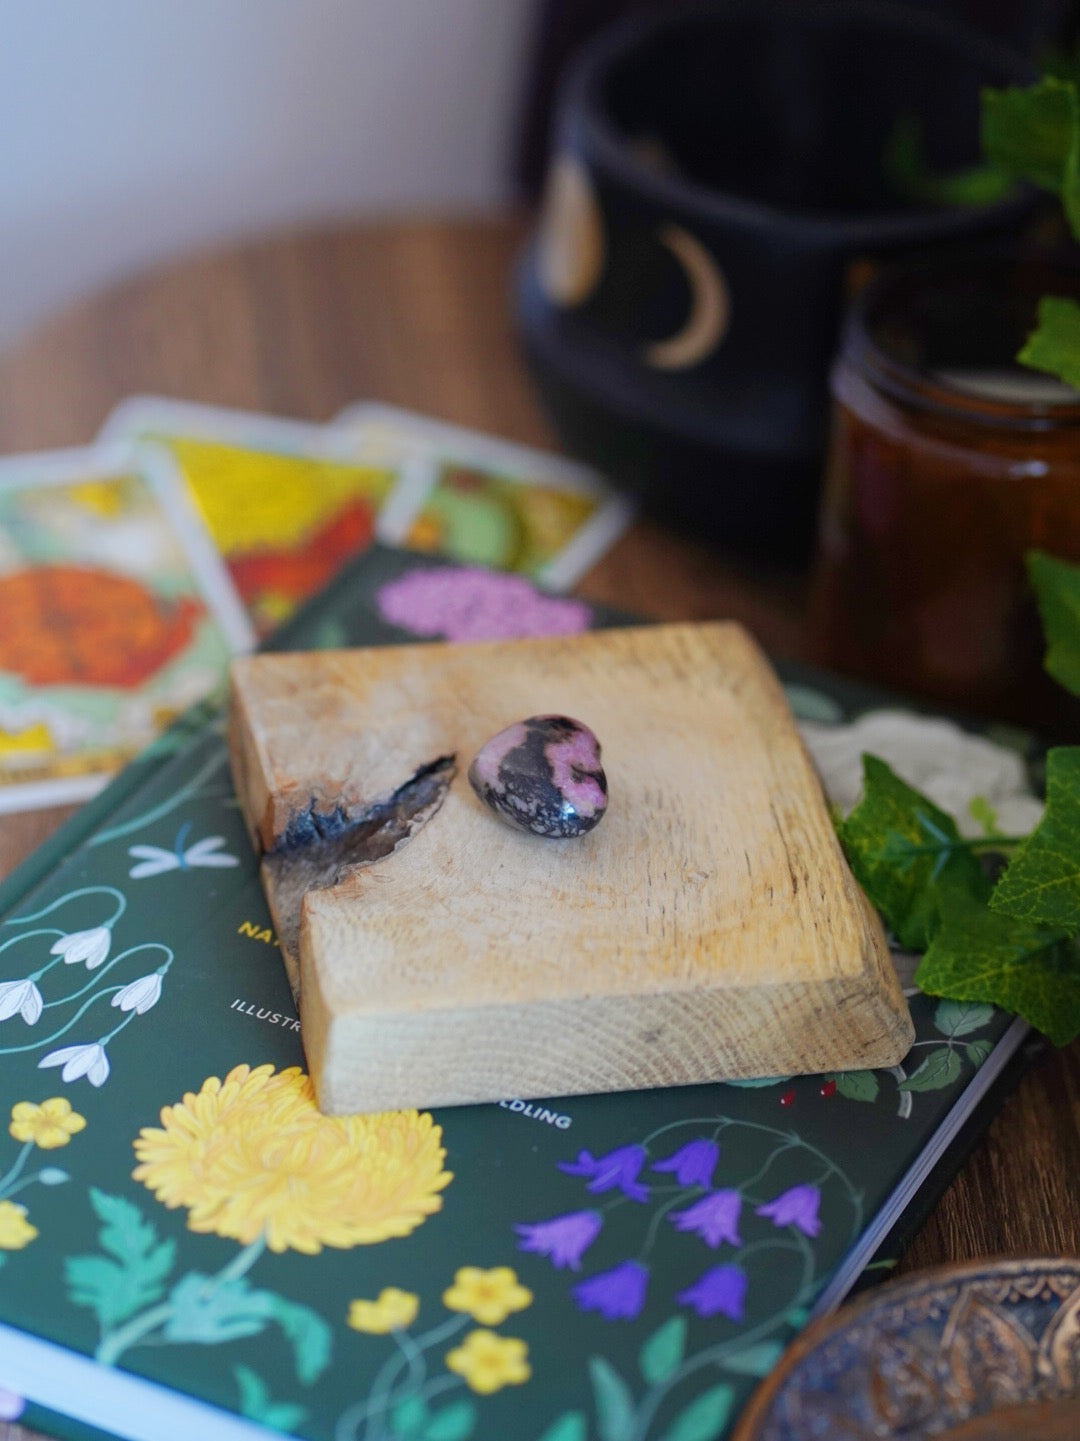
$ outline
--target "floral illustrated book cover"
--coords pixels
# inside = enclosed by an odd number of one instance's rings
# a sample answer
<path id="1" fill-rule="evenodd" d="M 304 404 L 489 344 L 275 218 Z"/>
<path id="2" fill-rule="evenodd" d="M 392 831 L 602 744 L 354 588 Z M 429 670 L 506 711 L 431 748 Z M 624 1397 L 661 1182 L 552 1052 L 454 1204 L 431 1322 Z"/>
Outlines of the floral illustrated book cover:
<path id="1" fill-rule="evenodd" d="M 986 1007 L 910 997 L 918 1038 L 906 1063 L 890 1070 L 543 1101 L 508 1097 L 498 1105 L 329 1119 L 317 1111 L 303 1066 L 298 1023 L 229 775 L 221 717 L 207 709 L 168 735 L 2 888 L 0 905 L 0 1414 L 61 1435 L 86 1436 L 89 1428 L 142 1441 L 290 1434 L 316 1441 L 713 1441 L 726 1435 L 751 1391 L 811 1315 L 845 1294 L 1020 1045 L 1025 1029 Z M 543 595 L 525 580 L 373 548 L 292 624 L 281 643 L 299 647 L 571 631 L 618 620 L 576 599 Z M 947 783 L 964 775 L 999 808 L 1033 805 L 1021 754 L 941 722 L 854 704 L 834 683 L 800 674 L 788 690 L 831 788 L 840 793 L 857 764 L 867 726 L 926 789 L 948 725 Z"/>

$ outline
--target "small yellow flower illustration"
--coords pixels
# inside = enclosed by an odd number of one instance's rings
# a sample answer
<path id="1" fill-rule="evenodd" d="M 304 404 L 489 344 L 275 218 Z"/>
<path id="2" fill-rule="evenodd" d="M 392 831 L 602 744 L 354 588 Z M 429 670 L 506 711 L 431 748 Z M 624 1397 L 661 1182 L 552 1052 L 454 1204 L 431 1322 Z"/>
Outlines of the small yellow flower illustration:
<path id="1" fill-rule="evenodd" d="M 12 1119 L 9 1130 L 13 1138 L 21 1142 L 32 1142 L 42 1149 L 55 1149 L 67 1145 L 73 1135 L 83 1130 L 86 1124 L 85 1118 L 74 1110 L 67 1098 L 53 1097 L 38 1104 L 22 1101 L 12 1108 Z"/>
<path id="2" fill-rule="evenodd" d="M 456 1273 L 453 1286 L 444 1292 L 443 1300 L 448 1309 L 468 1313 L 475 1320 L 486 1326 L 500 1325 L 510 1314 L 527 1308 L 533 1300 L 532 1292 L 520 1284 L 513 1269 L 504 1266 L 486 1270 L 473 1266 L 460 1268 Z"/>
<path id="3" fill-rule="evenodd" d="M 383 1288 L 376 1301 L 357 1299 L 351 1302 L 346 1324 L 355 1330 L 371 1334 L 384 1335 L 392 1331 L 406 1328 L 415 1320 L 419 1309 L 419 1296 L 395 1287 Z"/>
<path id="4" fill-rule="evenodd" d="M 443 1205 L 440 1193 L 453 1178 L 445 1168 L 441 1129 L 428 1114 L 413 1110 L 341 1117 L 324 1116 L 317 1108 L 310 1079 L 295 1067 L 277 1073 L 269 1064 L 254 1069 L 242 1064 L 221 1079 L 207 1078 L 198 1094 L 187 1093 L 181 1103 L 162 1108 L 162 1128 L 144 1128 L 133 1144 L 139 1164 L 133 1172 L 168 1208 L 187 1207 L 189 1229 L 251 1243 L 264 1233 L 270 1250 L 317 1254 L 324 1246 L 346 1248 L 408 1235 Z"/>
<path id="5" fill-rule="evenodd" d="M 26 1220 L 26 1208 L 8 1200 L 1 1200 L 0 1205 L 0 1250 L 21 1250 L 36 1238 L 39 1234 L 36 1228 Z"/>
<path id="6" fill-rule="evenodd" d="M 462 1376 L 473 1391 L 482 1394 L 492 1394 L 506 1385 L 522 1384 L 530 1379 L 531 1369 L 527 1359 L 528 1349 L 526 1343 L 518 1338 L 502 1337 L 489 1330 L 474 1330 L 465 1337 L 463 1344 L 447 1354 L 445 1361 L 448 1369 Z"/>

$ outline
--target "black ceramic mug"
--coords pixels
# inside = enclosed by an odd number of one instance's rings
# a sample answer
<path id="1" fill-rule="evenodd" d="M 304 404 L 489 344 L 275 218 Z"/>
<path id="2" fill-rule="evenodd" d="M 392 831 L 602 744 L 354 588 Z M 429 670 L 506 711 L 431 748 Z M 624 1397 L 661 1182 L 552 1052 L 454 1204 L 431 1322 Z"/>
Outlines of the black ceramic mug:
<path id="1" fill-rule="evenodd" d="M 546 197 L 538 229 L 518 272 L 517 303 L 522 336 L 541 393 L 566 446 L 642 496 L 652 511 L 757 558 L 787 563 L 804 559 L 811 543 L 827 421 L 827 375 L 853 260 L 1015 228 L 1031 206 L 1030 193 L 1019 191 L 974 208 L 912 205 L 893 189 L 886 156 L 900 127 L 918 126 L 932 172 L 950 172 L 979 160 L 979 87 L 1030 81 L 1030 63 L 949 19 L 868 0 L 728 0 L 634 18 L 603 33 L 582 54 L 561 85 Z"/>

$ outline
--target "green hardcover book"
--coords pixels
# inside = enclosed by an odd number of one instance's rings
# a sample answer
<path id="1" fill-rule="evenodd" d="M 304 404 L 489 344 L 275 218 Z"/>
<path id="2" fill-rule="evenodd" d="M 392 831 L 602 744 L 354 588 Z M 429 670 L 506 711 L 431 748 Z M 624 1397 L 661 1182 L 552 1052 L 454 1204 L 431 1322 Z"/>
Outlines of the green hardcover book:
<path id="1" fill-rule="evenodd" d="M 498 1105 L 344 1118 L 319 1115 L 305 1074 L 298 1023 L 227 766 L 221 714 L 209 704 L 172 731 L 0 888 L 0 1412 L 59 1435 L 226 1441 L 280 1431 L 317 1441 L 643 1441 L 723 1438 L 753 1388 L 811 1316 L 837 1303 L 914 1209 L 1021 1052 L 1026 1028 L 986 1006 L 910 998 L 918 1036 L 910 1058 L 894 1070 L 552 1100 L 508 1097 Z M 577 600 L 542 595 L 521 578 L 474 572 L 377 548 L 355 563 L 277 642 L 303 648 L 572 630 L 621 619 Z M 787 676 L 795 710 L 836 739 L 869 697 L 805 672 Z"/>

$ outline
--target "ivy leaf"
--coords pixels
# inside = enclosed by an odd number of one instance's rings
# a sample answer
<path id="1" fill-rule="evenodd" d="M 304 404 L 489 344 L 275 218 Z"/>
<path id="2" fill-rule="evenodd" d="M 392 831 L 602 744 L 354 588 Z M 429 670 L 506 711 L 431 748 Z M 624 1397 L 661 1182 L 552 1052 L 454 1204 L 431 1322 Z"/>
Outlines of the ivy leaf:
<path id="1" fill-rule="evenodd" d="M 1077 942 L 1050 928 L 990 910 L 983 898 L 954 886 L 942 906 L 941 922 L 914 977 L 923 992 L 961 1000 L 984 1001 L 1020 1015 L 1058 1045 L 1065 1045 L 1080 1029 L 1080 949 Z"/>
<path id="2" fill-rule="evenodd" d="M 477 1409 L 470 1401 L 462 1400 L 451 1404 L 438 1411 L 429 1422 L 423 1432 L 423 1441 L 464 1441 L 474 1430 L 477 1419 Z"/>
<path id="3" fill-rule="evenodd" d="M 1080 567 L 1057 559 L 1040 550 L 1029 550 L 1025 557 L 1029 578 L 1035 590 L 1044 631 L 1048 645 L 1044 666 L 1048 673 L 1073 695 L 1080 695 Z"/>
<path id="4" fill-rule="evenodd" d="M 989 1039 L 983 1038 L 968 1044 L 965 1048 L 965 1054 L 973 1066 L 977 1069 L 985 1062 L 993 1048 L 993 1044 Z"/>
<path id="5" fill-rule="evenodd" d="M 962 1072 L 962 1063 L 958 1054 L 951 1047 L 943 1047 L 929 1053 L 917 1070 L 897 1087 L 900 1091 L 923 1092 L 942 1089 L 954 1083 Z"/>
<path id="6" fill-rule="evenodd" d="M 880 1087 L 876 1074 L 869 1070 L 835 1073 L 835 1081 L 838 1092 L 847 1099 L 865 1102 L 873 1102 L 877 1097 Z"/>
<path id="7" fill-rule="evenodd" d="M 734 1391 L 730 1386 L 721 1384 L 711 1388 L 703 1393 L 681 1412 L 668 1433 L 668 1441 L 717 1441 L 725 1426 L 731 1411 L 734 1399 Z"/>
<path id="8" fill-rule="evenodd" d="M 661 1384 L 669 1379 L 683 1359 L 687 1329 L 686 1317 L 676 1316 L 670 1319 L 648 1338 L 641 1348 L 639 1363 L 642 1376 L 649 1385 Z"/>
<path id="9" fill-rule="evenodd" d="M 543 1433 L 538 1441 L 587 1441 L 587 1423 L 583 1413 L 576 1411 L 569 1411 L 560 1416 Z"/>
<path id="10" fill-rule="evenodd" d="M 725 1369 L 736 1373 L 760 1378 L 770 1374 L 786 1348 L 780 1341 L 761 1341 L 729 1356 L 722 1363 Z"/>
<path id="11" fill-rule="evenodd" d="M 1072 936 L 1080 932 L 1080 747 L 1059 747 L 1047 752 L 1047 803 L 1044 815 L 1033 833 L 1020 845 L 989 900 L 992 911 Z"/>
<path id="12" fill-rule="evenodd" d="M 984 89 L 981 96 L 981 140 L 984 154 L 991 163 L 1011 174 L 1061 195 L 1066 169 L 1079 124 L 1076 86 L 1056 77 L 1046 77 L 1032 86 L 1001 89 Z"/>
<path id="13" fill-rule="evenodd" d="M 91 1204 L 104 1225 L 99 1233 L 99 1241 L 110 1256 L 91 1255 L 70 1257 L 65 1261 L 65 1277 L 72 1303 L 93 1309 L 103 1329 L 108 1330 L 160 1299 L 175 1259 L 175 1243 L 171 1240 L 160 1241 L 155 1227 L 144 1219 L 137 1206 L 123 1198 L 90 1188 Z"/>
<path id="14" fill-rule="evenodd" d="M 1074 388 L 1080 388 L 1080 305 L 1068 297 L 1044 296 L 1039 300 L 1037 325 L 1027 338 L 1017 358 L 1030 368 L 1050 373 Z"/>
<path id="15" fill-rule="evenodd" d="M 898 117 L 886 141 L 883 158 L 883 167 L 886 177 L 897 194 L 911 203 L 935 206 L 972 206 L 992 203 L 1008 194 L 1014 188 L 1014 177 L 994 164 L 986 161 L 967 168 L 941 173 L 932 171 L 926 151 L 923 123 L 918 115 L 908 112 Z"/>
<path id="16" fill-rule="evenodd" d="M 634 1408 L 631 1394 L 624 1380 L 609 1362 L 602 1357 L 594 1356 L 589 1359 L 588 1366 L 593 1388 L 599 1430 L 602 1441 L 622 1441 L 631 1433 L 634 1417 Z"/>
<path id="17" fill-rule="evenodd" d="M 934 1025 L 940 1033 L 950 1038 L 966 1035 L 987 1025 L 993 1017 L 993 1007 L 986 1004 L 943 1000 L 935 1010 Z"/>
<path id="18" fill-rule="evenodd" d="M 272 1402 L 268 1387 L 261 1377 L 249 1367 L 238 1365 L 232 1368 L 240 1391 L 240 1402 L 241 1414 L 246 1418 L 278 1430 L 288 1432 L 296 1430 L 306 1416 L 306 1408 L 290 1403 Z"/>
<path id="19" fill-rule="evenodd" d="M 903 946 L 911 950 L 925 950 L 938 917 L 942 883 L 951 878 L 969 890 L 989 892 L 989 885 L 973 852 L 964 845 L 953 819 L 898 776 L 879 757 L 863 755 L 864 789 L 859 805 L 838 826 L 839 836 L 857 880 Z"/>

